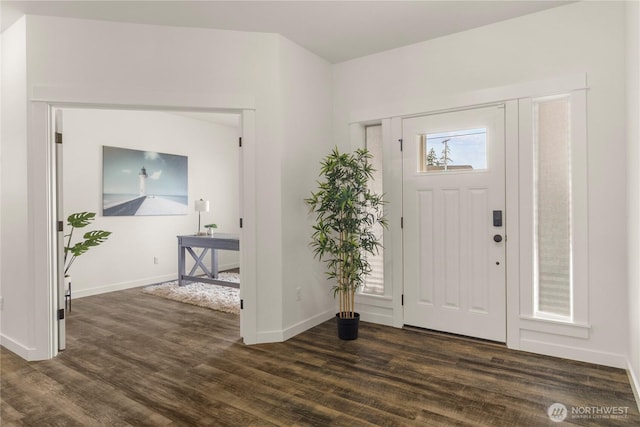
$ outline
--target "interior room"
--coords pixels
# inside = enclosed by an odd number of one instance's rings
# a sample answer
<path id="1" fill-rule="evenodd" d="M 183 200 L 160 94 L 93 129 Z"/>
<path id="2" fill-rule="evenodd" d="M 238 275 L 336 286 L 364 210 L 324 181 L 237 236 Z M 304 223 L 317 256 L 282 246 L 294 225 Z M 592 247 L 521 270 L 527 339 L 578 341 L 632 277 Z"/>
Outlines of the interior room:
<path id="1" fill-rule="evenodd" d="M 133 287 L 175 280 L 177 261 L 176 236 L 206 231 L 205 224 L 216 223 L 218 232 L 238 234 L 239 185 L 239 116 L 230 114 L 66 108 L 62 112 L 64 142 L 62 156 L 63 194 L 64 219 L 75 212 L 101 212 L 103 208 L 102 197 L 105 192 L 103 188 L 103 146 L 187 156 L 189 199 L 188 213 L 180 215 L 107 216 L 98 215 L 90 227 L 110 231 L 109 243 L 91 250 L 93 256 L 86 256 L 73 265 L 72 299 Z M 239 257 L 236 251 L 220 251 L 219 270 L 239 269 Z M 127 173 L 137 185 L 139 169 L 145 166 L 151 179 L 161 178 L 162 166 L 152 167 L 153 160 L 149 159 L 147 164 Z M 198 231 L 199 216 L 194 207 L 194 200 L 209 200 L 209 211 L 200 213 L 201 226 Z M 117 260 L 118 268 L 105 263 L 104 259 Z M 189 256 L 187 268 L 192 269 L 194 262 Z M 143 245 L 134 245 L 133 242 L 147 242 Z"/>
<path id="2" fill-rule="evenodd" d="M 477 2 L 2 2 L 0 136 L 0 330 L 3 419 L 35 425 L 51 422 L 156 424 L 178 422 L 195 425 L 246 424 L 548 425 L 550 420 L 599 425 L 606 411 L 608 425 L 635 425 L 640 418 L 640 187 L 640 5 L 637 1 Z M 310 241 L 316 219 L 305 201 L 318 186 L 322 160 L 334 149 L 348 152 L 371 146 L 385 199 L 384 251 L 376 262 L 376 285 L 364 286 L 355 297 L 362 328 L 358 340 L 342 341 L 335 337 L 336 303 L 324 264 L 315 257 Z M 220 269 L 242 268 L 239 316 L 142 295 L 143 286 L 178 278 L 176 236 L 199 232 L 196 200 L 209 200 L 209 211 L 200 212 L 201 224 L 216 223 L 219 231 L 239 234 L 240 251 L 220 254 Z M 182 215 L 104 216 L 104 146 L 188 157 L 188 212 Z M 80 211 L 97 212 L 94 227 L 113 232 L 107 241 L 84 256 L 73 271 L 74 310 L 66 313 L 59 285 L 59 217 Z M 453 131 L 488 135 L 481 161 L 463 159 L 450 139 Z M 560 136 L 543 153 L 544 121 L 548 117 Z M 159 177 L 159 168 L 143 165 L 131 174 Z M 547 239 L 562 241 L 560 251 L 541 254 Z M 56 163 L 58 132 L 63 133 L 62 166 Z M 543 284 L 547 273 L 563 294 Z M 90 390 L 106 390 L 101 404 Z M 35 397 L 43 411 L 24 404 Z M 462 305 L 470 316 L 453 314 Z M 362 385 L 361 396 L 346 392 Z M 56 185 L 62 171 L 62 199 Z"/>

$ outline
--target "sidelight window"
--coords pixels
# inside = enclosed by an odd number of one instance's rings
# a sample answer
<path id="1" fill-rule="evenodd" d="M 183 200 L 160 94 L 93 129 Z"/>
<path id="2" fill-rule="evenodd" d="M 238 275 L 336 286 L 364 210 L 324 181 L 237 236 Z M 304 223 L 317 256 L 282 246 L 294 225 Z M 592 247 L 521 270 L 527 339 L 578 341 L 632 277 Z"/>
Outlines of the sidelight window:
<path id="1" fill-rule="evenodd" d="M 534 303 L 536 315 L 540 317 L 553 317 L 570 319 L 572 315 L 572 202 L 571 179 L 571 115 L 570 96 L 532 99 L 533 123 L 534 171 Z"/>
<path id="2" fill-rule="evenodd" d="M 534 98 L 522 98 L 518 101 L 519 117 L 519 148 L 518 185 L 520 197 L 518 201 L 520 233 L 516 235 L 521 255 L 519 266 L 521 284 L 520 309 L 521 318 L 531 330 L 584 338 L 589 334 L 589 262 L 587 159 L 586 90 L 577 89 L 568 93 Z"/>
<path id="3" fill-rule="evenodd" d="M 382 125 L 373 125 L 365 127 L 365 146 L 372 155 L 371 163 L 375 170 L 373 180 L 371 180 L 369 186 L 374 193 L 380 194 L 384 194 L 383 181 L 383 156 L 382 129 Z M 362 289 L 362 293 L 376 295 L 384 295 L 384 260 L 382 248 L 384 244 L 383 237 L 383 230 L 382 226 L 378 224 L 374 230 L 379 239 L 381 245 L 379 253 L 373 255 L 367 254 L 368 260 L 372 269 L 366 278 Z"/>

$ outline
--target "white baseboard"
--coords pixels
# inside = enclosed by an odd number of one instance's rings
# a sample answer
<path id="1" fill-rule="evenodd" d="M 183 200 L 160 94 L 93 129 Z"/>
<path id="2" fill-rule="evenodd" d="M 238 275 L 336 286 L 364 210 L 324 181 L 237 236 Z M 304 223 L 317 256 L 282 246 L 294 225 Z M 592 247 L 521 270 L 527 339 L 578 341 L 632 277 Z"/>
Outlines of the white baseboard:
<path id="1" fill-rule="evenodd" d="M 335 316 L 335 309 L 333 309 L 317 315 L 295 324 L 287 328 L 283 332 L 283 341 L 291 338 L 301 333 L 326 321 L 330 319 Z"/>
<path id="2" fill-rule="evenodd" d="M 77 290 L 72 289 L 72 298 L 79 298 L 102 294 L 116 291 L 134 288 L 163 282 L 173 280 L 177 280 L 177 274 L 168 274 L 170 275 L 165 275 L 130 281 L 100 286 L 87 289 Z"/>
<path id="3" fill-rule="evenodd" d="M 79 298 L 102 294 L 110 292 L 140 287 L 173 280 L 177 280 L 177 273 L 158 276 L 131 281 L 109 284 L 91 288 L 79 290 L 74 290 L 72 287 L 72 298 Z M 219 265 L 218 269 L 221 271 L 239 268 L 239 263 L 230 263 L 228 264 Z"/>
<path id="4" fill-rule="evenodd" d="M 360 315 L 360 320 L 387 326 L 394 326 L 394 317 L 393 302 L 389 299 L 385 299 L 377 297 L 366 296 L 360 295 L 356 303 L 356 310 Z"/>
<path id="5" fill-rule="evenodd" d="M 623 369 L 627 369 L 628 366 L 626 357 L 623 355 L 590 350 L 586 349 L 563 345 L 554 344 L 530 339 L 522 339 L 521 337 L 519 350 L 573 360 L 602 365 Z"/>
<path id="6" fill-rule="evenodd" d="M 276 330 L 257 332 L 255 344 L 283 342 L 307 330 L 332 318 L 335 314 L 335 310 L 330 310 L 304 320 L 282 330 Z"/>
<path id="7" fill-rule="evenodd" d="M 629 360 L 627 360 L 627 372 L 629 379 L 630 384 L 639 410 L 640 412 L 640 379 L 638 376 Z"/>
<path id="8" fill-rule="evenodd" d="M 239 263 L 230 263 L 228 264 L 220 264 L 218 267 L 218 271 L 223 271 L 228 270 L 235 269 L 240 267 Z"/>
<path id="9" fill-rule="evenodd" d="M 372 312 L 370 312 L 365 309 L 359 309 L 360 316 L 360 320 L 377 324 L 394 327 L 393 316 L 388 314 L 384 314 Z"/>
<path id="10" fill-rule="evenodd" d="M 40 354 L 42 352 L 37 352 L 36 349 L 30 348 L 8 337 L 1 333 L 0 338 L 0 345 L 4 347 L 27 361 L 44 360 L 49 358 L 48 356 L 44 356 Z"/>
<path id="11" fill-rule="evenodd" d="M 275 330 L 273 331 L 267 331 L 257 332 L 255 342 L 250 344 L 257 344 L 276 343 L 284 341 L 284 335 L 282 330 Z"/>

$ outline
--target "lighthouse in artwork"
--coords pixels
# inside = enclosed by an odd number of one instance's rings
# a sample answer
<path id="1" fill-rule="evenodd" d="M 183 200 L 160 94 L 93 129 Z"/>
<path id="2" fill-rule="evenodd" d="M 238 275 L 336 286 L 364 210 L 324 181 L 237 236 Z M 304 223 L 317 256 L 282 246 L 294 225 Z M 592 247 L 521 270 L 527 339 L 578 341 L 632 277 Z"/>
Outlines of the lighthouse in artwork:
<path id="1" fill-rule="evenodd" d="M 146 180 L 148 176 L 145 168 L 144 165 L 139 173 L 139 195 L 142 196 L 146 196 Z"/>

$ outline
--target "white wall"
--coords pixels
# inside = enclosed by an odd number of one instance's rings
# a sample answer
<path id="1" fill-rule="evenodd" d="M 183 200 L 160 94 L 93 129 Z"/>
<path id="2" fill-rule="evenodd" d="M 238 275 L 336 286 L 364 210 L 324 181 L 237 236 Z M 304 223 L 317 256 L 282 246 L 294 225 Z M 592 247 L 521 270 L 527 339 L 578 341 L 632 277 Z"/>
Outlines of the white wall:
<path id="1" fill-rule="evenodd" d="M 73 212 L 89 211 L 97 213 L 96 219 L 88 228 L 77 230 L 81 233 L 95 229 L 104 229 L 113 233 L 105 243 L 78 258 L 71 269 L 73 297 L 78 297 L 169 280 L 177 278 L 177 235 L 197 232 L 198 217 L 193 208 L 193 201 L 200 198 L 210 201 L 210 212 L 202 214 L 202 224 L 216 222 L 219 232 L 238 233 L 239 129 L 166 112 L 154 111 L 87 109 L 63 109 L 64 123 L 64 142 L 63 193 L 65 218 Z M 155 216 L 128 216 L 102 217 L 102 149 L 103 145 L 188 156 L 189 211 L 187 215 Z M 238 267 L 239 262 L 238 252 L 220 251 L 219 261 L 221 269 Z M 159 264 L 154 264 L 154 257 L 158 258 Z"/>
<path id="2" fill-rule="evenodd" d="M 2 33 L 2 120 L 0 177 L 2 197 L 0 219 L 2 250 L 2 262 L 0 288 L 0 294 L 4 299 L 4 307 L 1 313 L 3 345 L 13 350 L 20 347 L 25 348 L 28 355 L 33 350 L 34 326 L 28 320 L 34 316 L 33 289 L 24 288 L 20 285 L 27 281 L 33 280 L 28 257 L 31 236 L 28 221 L 29 212 L 27 208 L 28 185 L 27 166 L 27 147 L 25 143 L 27 131 L 26 33 L 26 20 L 22 19 Z"/>
<path id="3" fill-rule="evenodd" d="M 640 167 L 640 103 L 640 2 L 629 0 L 626 4 L 627 30 L 626 50 L 627 64 L 627 131 L 628 152 L 627 156 L 628 178 L 628 228 L 629 243 L 628 256 L 629 278 L 628 298 L 629 302 L 629 371 L 637 401 L 640 406 L 640 257 Z"/>
<path id="4" fill-rule="evenodd" d="M 314 105 L 284 114 L 283 93 L 292 84 L 281 76 L 279 35 L 269 34 L 154 26 L 35 16 L 26 16 L 27 59 L 25 95 L 36 111 L 40 101 L 67 104 L 217 109 L 255 110 L 255 145 L 249 148 L 255 157 L 254 186 L 255 211 L 242 213 L 255 232 L 252 246 L 245 249 L 255 253 L 256 301 L 245 301 L 244 325 L 246 343 L 283 339 L 283 274 L 286 259 L 294 258 L 297 248 L 283 247 L 282 207 L 299 203 L 298 194 L 283 193 L 283 171 L 290 159 L 283 157 L 284 149 L 292 140 L 292 136 L 285 136 L 284 130 L 290 123 L 307 122 L 313 117 L 323 117 L 330 108 L 327 96 L 308 101 Z M 46 241 L 33 239 L 32 243 L 22 242 L 9 254 L 2 252 L 3 290 L 12 295 L 4 303 L 16 306 L 17 317 L 5 317 L 12 325 L 3 324 L 3 339 L 13 339 L 24 344 L 18 353 L 30 359 L 27 348 L 47 349 L 49 313 L 31 308 L 39 295 L 48 296 Z M 46 160 L 46 132 L 41 131 L 41 116 L 24 108 L 16 111 L 18 123 L 33 126 L 35 131 L 11 141 L 7 149 L 23 153 L 15 161 L 17 171 L 10 184 L 3 187 L 2 208 L 28 175 L 35 185 L 19 201 L 3 211 L 3 233 L 46 233 L 49 221 L 39 208 L 48 204 Z M 320 93 L 330 93 L 330 65 L 322 61 L 309 61 L 306 68 L 314 70 L 313 78 L 306 81 Z M 314 140 L 330 148 L 331 130 L 328 119 L 315 128 Z M 307 217 L 295 217 L 285 226 L 300 230 Z M 37 274 L 24 280 L 21 266 L 28 263 Z M 33 325 L 33 330 L 45 332 L 37 338 L 27 335 L 22 325 Z M 309 180 L 317 171 L 310 168 L 300 171 L 302 180 Z M 319 311 L 306 313 L 309 319 L 315 319 L 323 308 L 311 306 Z M 311 281 L 315 280 L 316 271 L 307 271 Z M 7 222 L 8 217 L 17 218 L 16 222 Z M 30 148 L 26 157 L 25 146 Z"/>
<path id="5" fill-rule="evenodd" d="M 0 194 L 2 190 L 2 175 L 1 171 L 2 163 L 2 145 L 1 141 L 3 140 L 2 127 L 2 111 L 3 89 L 4 79 L 2 78 L 3 74 L 2 49 L 2 33 L 0 33 Z M 4 301 L 2 298 L 1 262 L 2 258 L 2 238 L 1 234 L 0 235 L 0 310 L 3 308 Z M 2 209 L 0 208 L 0 234 L 3 227 L 1 227 L 2 221 Z M 2 330 L 2 313 L 0 312 L 0 335 Z"/>
<path id="6" fill-rule="evenodd" d="M 328 63 L 286 39 L 280 37 L 279 50 L 279 65 L 282 79 L 288 83 L 283 89 L 284 138 L 287 144 L 283 147 L 282 190 L 283 195 L 281 220 L 283 225 L 283 322 L 286 339 L 317 323 L 333 316 L 336 310 L 330 283 L 326 280 L 324 265 L 314 258 L 309 244 L 314 216 L 309 214 L 309 210 L 304 201 L 316 187 L 321 160 L 329 153 L 333 141 L 323 130 L 331 127 L 331 92 L 325 86 L 314 84 L 318 81 L 330 82 L 331 70 Z M 298 120 L 290 119 L 302 113 Z"/>
<path id="7" fill-rule="evenodd" d="M 569 345 L 597 359 L 602 355 L 625 356 L 628 342 L 626 236 L 626 170 L 620 154 L 626 152 L 625 135 L 624 3 L 581 2 L 532 15 L 332 66 L 276 35 L 164 27 L 30 16 L 3 34 L 2 182 L 2 292 L 5 297 L 2 330 L 2 345 L 13 345 L 22 356 L 36 359 L 46 353 L 48 313 L 40 309 L 48 291 L 43 233 L 49 225 L 40 208 L 46 205 L 46 170 L 42 170 L 46 138 L 35 124 L 34 105 L 25 101 L 55 100 L 60 102 L 165 107 L 256 108 L 256 208 L 257 300 L 244 303 L 257 308 L 250 343 L 282 339 L 326 317 L 334 304 L 325 293 L 321 265 L 306 258 L 309 220 L 303 201 L 318 173 L 317 163 L 334 144 L 349 149 L 349 120 L 353 113 L 409 104 L 425 99 L 586 71 L 590 87 L 588 96 L 591 331 L 589 340 L 549 337 L 550 346 Z M 9 62 L 22 70 L 12 77 L 4 72 Z M 295 292 L 301 286 L 301 300 L 297 302 Z M 15 48 L 10 57 L 4 47 Z M 11 154 L 11 163 L 5 168 L 7 155 Z M 4 91 L 11 86 L 13 96 Z M 12 252 L 5 249 L 10 240 Z"/>
<path id="8" fill-rule="evenodd" d="M 628 323 L 627 318 L 626 206 L 625 123 L 625 81 L 624 2 L 581 2 L 339 64 L 334 67 L 334 140 L 345 141 L 349 135 L 349 121 L 354 117 L 380 119 L 395 111 L 407 112 L 407 106 L 425 104 L 436 98 L 586 72 L 589 86 L 587 110 L 588 119 L 589 245 L 590 319 L 592 328 L 588 339 L 540 334 L 535 338 L 543 341 L 537 347 L 537 351 L 560 355 L 566 355 L 600 363 L 621 365 L 627 352 Z M 516 314 L 509 322 L 520 322 Z M 509 344 L 518 348 L 523 342 Z"/>

